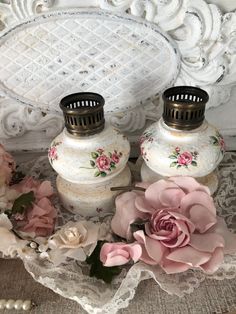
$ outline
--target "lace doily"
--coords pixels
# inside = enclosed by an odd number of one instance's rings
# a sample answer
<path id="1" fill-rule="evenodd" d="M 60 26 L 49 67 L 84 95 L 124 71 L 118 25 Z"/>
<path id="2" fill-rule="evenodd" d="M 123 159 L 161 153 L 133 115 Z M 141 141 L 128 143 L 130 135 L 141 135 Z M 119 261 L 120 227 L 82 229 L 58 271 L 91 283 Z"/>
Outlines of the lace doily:
<path id="1" fill-rule="evenodd" d="M 102 281 L 89 277 L 88 272 L 88 266 L 82 266 L 73 262 L 65 266 L 55 267 L 47 262 L 40 259 L 30 260 L 24 260 L 25 268 L 33 277 L 37 281 L 64 297 L 77 301 L 88 313 L 95 314 L 114 314 L 120 309 L 128 306 L 129 302 L 134 296 L 136 288 L 141 281 L 146 279 L 153 278 L 161 288 L 170 294 L 176 295 L 180 297 L 193 292 L 207 278 L 219 280 L 236 278 L 236 255 L 232 256 L 226 256 L 224 263 L 218 271 L 212 275 L 207 275 L 200 271 L 194 270 L 190 270 L 180 274 L 170 275 L 165 274 L 161 268 L 157 266 L 149 266 L 140 262 L 129 268 L 123 270 L 121 274 L 110 284 L 106 284 Z M 214 199 L 218 210 L 218 214 L 224 218 L 231 230 L 236 230 L 236 153 L 231 153 L 227 152 L 218 170 L 219 178 L 219 188 Z M 20 165 L 20 170 L 41 179 L 50 179 L 54 184 L 56 175 L 51 168 L 45 156 L 38 159 Z M 75 220 L 80 218 L 69 213 L 61 211 L 59 217 L 59 221 L 58 228 L 70 220 Z M 56 206 L 60 209 L 59 203 L 56 199 Z"/>

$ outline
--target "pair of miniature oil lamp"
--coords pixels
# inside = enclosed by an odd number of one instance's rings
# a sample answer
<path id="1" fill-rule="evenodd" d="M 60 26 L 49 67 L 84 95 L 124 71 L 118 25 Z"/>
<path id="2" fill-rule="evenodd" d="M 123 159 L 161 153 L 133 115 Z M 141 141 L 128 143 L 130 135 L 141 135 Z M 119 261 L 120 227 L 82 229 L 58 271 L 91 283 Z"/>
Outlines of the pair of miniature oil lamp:
<path id="1" fill-rule="evenodd" d="M 94 93 L 78 93 L 64 97 L 59 104 L 64 114 L 65 124 L 65 129 L 53 140 L 48 153 L 50 163 L 58 174 L 56 183 L 59 195 L 64 207 L 68 210 L 86 217 L 95 216 L 109 212 L 114 208 L 114 201 L 119 191 L 111 191 L 111 187 L 128 186 L 131 181 L 131 174 L 127 164 L 130 152 L 130 145 L 127 138 L 107 122 L 105 122 L 103 109 L 104 103 L 103 97 Z M 143 181 L 153 182 L 163 177 L 178 176 L 192 176 L 209 187 L 212 193 L 216 190 L 218 181 L 214 170 L 223 158 L 224 150 L 224 141 L 217 129 L 209 124 L 204 118 L 205 106 L 208 100 L 207 92 L 195 87 L 180 86 L 168 89 L 163 93 L 164 107 L 162 118 L 145 130 L 140 139 L 140 149 L 144 162 L 142 166 L 141 175 Z"/>

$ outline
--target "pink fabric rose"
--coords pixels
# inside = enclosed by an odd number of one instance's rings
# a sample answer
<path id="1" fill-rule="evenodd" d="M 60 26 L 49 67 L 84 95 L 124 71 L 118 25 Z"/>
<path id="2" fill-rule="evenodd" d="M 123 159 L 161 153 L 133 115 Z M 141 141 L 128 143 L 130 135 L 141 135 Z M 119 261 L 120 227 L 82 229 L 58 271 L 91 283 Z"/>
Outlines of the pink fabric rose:
<path id="1" fill-rule="evenodd" d="M 57 215 L 57 211 L 56 210 L 52 205 L 50 201 L 50 200 L 45 197 L 44 197 L 34 204 L 32 209 L 29 209 L 26 214 L 26 222 L 23 226 L 19 228 L 19 230 L 28 233 L 34 233 L 36 237 L 37 236 L 41 236 L 45 237 L 51 235 L 54 229 L 55 219 Z"/>
<path id="2" fill-rule="evenodd" d="M 165 246 L 171 248 L 178 247 L 182 247 L 190 242 L 190 235 L 194 232 L 195 228 L 194 224 L 187 218 L 183 215 L 177 212 L 166 209 L 161 210 L 156 210 L 150 218 L 149 222 L 145 224 L 146 233 L 149 237 L 159 241 Z"/>
<path id="3" fill-rule="evenodd" d="M 200 268 L 209 273 L 215 272 L 223 261 L 224 253 L 231 253 L 236 251 L 236 236 L 228 231 L 226 225 L 222 221 L 217 218 L 214 204 L 208 188 L 199 184 L 196 180 L 190 177 L 174 177 L 167 180 L 161 180 L 150 185 L 144 183 L 139 185 L 143 185 L 146 189 L 145 193 L 138 192 L 130 192 L 122 194 L 116 199 L 116 212 L 112 220 L 111 225 L 114 233 L 130 241 L 135 239 L 142 246 L 142 255 L 139 259 L 151 265 L 160 264 L 163 269 L 168 273 L 174 273 L 181 272 L 194 267 Z M 144 226 L 137 230 L 137 225 Z"/>
<path id="4" fill-rule="evenodd" d="M 105 155 L 103 155 L 99 156 L 96 160 L 96 165 L 100 171 L 102 171 L 109 170 L 110 168 L 110 162 L 111 162 L 110 158 Z"/>
<path id="5" fill-rule="evenodd" d="M 113 162 L 117 164 L 117 162 L 118 164 L 120 159 L 118 154 L 117 153 L 113 153 L 111 158 Z"/>
<path id="6" fill-rule="evenodd" d="M 27 193 L 31 191 L 33 191 L 35 195 L 36 200 L 39 200 L 45 197 L 49 197 L 53 195 L 53 189 L 50 181 L 45 181 L 41 182 L 32 178 L 33 177 L 25 177 L 21 182 L 12 186 L 12 188 L 21 193 Z"/>
<path id="7" fill-rule="evenodd" d="M 122 243 L 105 243 L 102 247 L 100 254 L 100 259 L 104 266 L 109 267 L 113 266 L 117 266 L 126 264 L 132 260 L 135 264 L 140 258 L 142 253 L 142 249 L 140 245 L 137 243 L 128 244 Z"/>
<path id="8" fill-rule="evenodd" d="M 188 152 L 184 152 L 178 156 L 177 160 L 179 165 L 190 165 L 193 159 L 192 155 L 190 155 L 192 154 Z"/>
<path id="9" fill-rule="evenodd" d="M 10 154 L 6 152 L 3 146 L 3 145 L 0 144 L 0 185 L 5 184 L 3 183 L 9 184 L 11 180 L 12 176 L 12 174 L 15 170 L 15 162 L 13 158 Z"/>

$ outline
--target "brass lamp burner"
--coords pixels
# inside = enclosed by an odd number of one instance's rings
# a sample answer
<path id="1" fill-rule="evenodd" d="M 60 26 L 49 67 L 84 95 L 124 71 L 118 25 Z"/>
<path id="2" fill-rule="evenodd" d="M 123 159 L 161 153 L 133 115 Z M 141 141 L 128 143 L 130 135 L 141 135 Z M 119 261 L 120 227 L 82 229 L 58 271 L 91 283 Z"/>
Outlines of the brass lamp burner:
<path id="1" fill-rule="evenodd" d="M 164 104 L 163 117 L 164 121 L 167 125 L 176 129 L 183 130 L 191 130 L 199 127 L 203 122 L 205 118 L 204 114 L 205 112 L 205 106 L 209 98 L 208 94 L 203 90 L 199 88 L 195 87 L 187 86 L 176 86 L 178 87 L 173 87 L 166 90 L 163 95 Z"/>
<path id="2" fill-rule="evenodd" d="M 84 136 L 92 135 L 101 132 L 104 128 L 105 122 L 104 115 L 104 111 L 103 107 L 105 102 L 103 97 L 99 94 L 87 92 L 82 92 L 69 95 L 63 98 L 60 103 L 60 107 L 63 111 L 65 122 L 65 127 L 69 133 L 79 137 Z"/>

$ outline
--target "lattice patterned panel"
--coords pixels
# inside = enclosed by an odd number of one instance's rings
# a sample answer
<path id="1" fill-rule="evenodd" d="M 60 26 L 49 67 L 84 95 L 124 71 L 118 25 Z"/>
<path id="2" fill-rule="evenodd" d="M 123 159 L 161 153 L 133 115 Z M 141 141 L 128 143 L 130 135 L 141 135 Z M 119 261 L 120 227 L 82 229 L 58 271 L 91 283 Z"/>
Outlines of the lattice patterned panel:
<path id="1" fill-rule="evenodd" d="M 173 82 L 178 72 L 178 53 L 170 39 L 155 26 L 131 17 L 119 16 L 94 10 L 88 12 L 76 10 L 72 12 L 54 12 L 42 15 L 19 25 L 0 36 L 0 74 L 1 84 L 0 88 L 6 94 L 27 104 L 39 107 L 44 110 L 58 111 L 58 101 L 65 95 L 73 92 L 84 91 L 93 91 L 102 94 L 106 100 L 106 112 L 122 111 L 132 108 L 149 98 L 154 96 Z"/>

